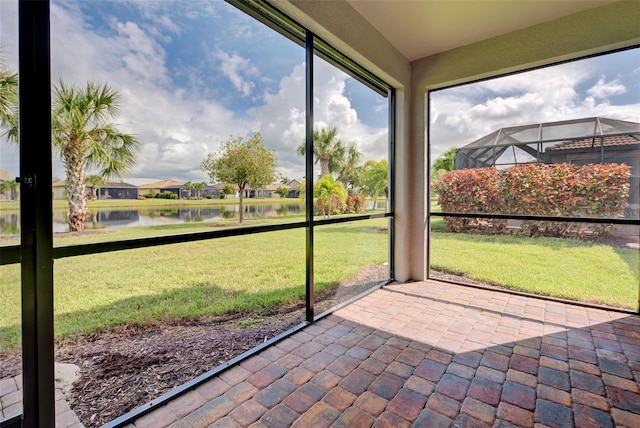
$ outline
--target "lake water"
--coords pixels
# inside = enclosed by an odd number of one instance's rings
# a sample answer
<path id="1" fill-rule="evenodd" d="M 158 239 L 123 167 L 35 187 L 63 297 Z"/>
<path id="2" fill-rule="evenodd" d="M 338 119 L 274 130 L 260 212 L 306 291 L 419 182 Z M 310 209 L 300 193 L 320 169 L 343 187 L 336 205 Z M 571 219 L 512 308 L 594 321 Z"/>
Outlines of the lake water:
<path id="1" fill-rule="evenodd" d="M 120 228 L 122 227 L 147 226 L 193 222 L 201 222 L 225 219 L 237 219 L 239 215 L 239 205 L 221 205 L 213 207 L 171 207 L 130 210 L 96 210 L 88 215 L 85 224 L 86 229 Z M 289 215 L 304 214 L 304 204 L 290 203 L 256 204 L 243 204 L 244 218 L 269 217 L 275 217 Z M 0 214 L 0 234 L 7 235 L 19 235 L 20 218 L 18 213 Z M 55 210 L 53 217 L 53 232 L 68 232 L 67 210 Z M 378 201 L 378 207 L 383 209 L 385 201 Z M 367 200 L 367 209 L 371 209 L 373 202 Z"/>

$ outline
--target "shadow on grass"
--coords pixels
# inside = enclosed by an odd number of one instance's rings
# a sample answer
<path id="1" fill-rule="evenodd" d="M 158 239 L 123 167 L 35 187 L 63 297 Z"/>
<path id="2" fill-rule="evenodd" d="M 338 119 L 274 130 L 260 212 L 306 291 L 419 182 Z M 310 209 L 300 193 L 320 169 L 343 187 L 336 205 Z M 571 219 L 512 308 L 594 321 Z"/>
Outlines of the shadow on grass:
<path id="1" fill-rule="evenodd" d="M 220 285 L 203 284 L 192 287 L 177 289 L 158 294 L 131 297 L 87 309 L 54 315 L 55 340 L 72 335 L 91 334 L 107 331 L 123 326 L 152 325 L 162 323 L 176 323 L 199 318 L 210 318 L 210 323 L 221 322 L 240 317 L 256 317 L 278 315 L 283 316 L 304 308 L 305 302 L 305 284 L 266 291 L 254 292 L 242 290 L 231 290 Z M 21 325 L 15 324 L 0 329 L 0 354 L 15 351 L 19 345 Z M 315 284 L 316 300 L 331 298 L 341 285 L 336 282 L 319 282 Z"/>

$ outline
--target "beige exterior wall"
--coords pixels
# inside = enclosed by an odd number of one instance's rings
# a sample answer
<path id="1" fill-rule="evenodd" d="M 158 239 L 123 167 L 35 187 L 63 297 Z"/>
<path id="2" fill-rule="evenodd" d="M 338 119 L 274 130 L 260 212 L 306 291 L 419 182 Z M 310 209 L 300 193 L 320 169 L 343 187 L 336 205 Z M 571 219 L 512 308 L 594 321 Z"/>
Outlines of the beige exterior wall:
<path id="1" fill-rule="evenodd" d="M 640 45 L 640 2 L 634 1 L 617 2 L 449 51 L 409 63 L 395 48 L 348 4 L 340 1 L 275 0 L 274 5 L 360 64 L 368 68 L 396 88 L 397 99 L 396 118 L 396 211 L 395 276 L 398 281 L 425 279 L 426 275 L 428 225 L 427 216 L 428 148 L 426 122 L 426 92 L 430 90 L 522 70 L 622 48 Z"/>

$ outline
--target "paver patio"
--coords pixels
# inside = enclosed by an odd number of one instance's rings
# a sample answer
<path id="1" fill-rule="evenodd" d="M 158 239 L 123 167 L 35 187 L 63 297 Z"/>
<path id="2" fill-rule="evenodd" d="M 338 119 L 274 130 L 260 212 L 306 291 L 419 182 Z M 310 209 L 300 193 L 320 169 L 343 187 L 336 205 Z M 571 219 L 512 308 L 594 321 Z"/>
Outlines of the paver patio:
<path id="1" fill-rule="evenodd" d="M 640 316 L 590 308 L 431 281 L 388 285 L 254 356 L 175 400 L 135 421 L 135 427 L 287 427 L 391 427 L 426 426 L 497 427 L 523 426 L 588 427 L 640 427 Z"/>

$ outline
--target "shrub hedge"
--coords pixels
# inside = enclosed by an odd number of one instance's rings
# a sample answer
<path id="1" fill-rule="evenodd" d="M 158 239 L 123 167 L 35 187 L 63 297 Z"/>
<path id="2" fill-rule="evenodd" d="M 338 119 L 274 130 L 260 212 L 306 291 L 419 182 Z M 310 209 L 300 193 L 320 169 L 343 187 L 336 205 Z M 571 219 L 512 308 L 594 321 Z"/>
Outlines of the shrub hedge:
<path id="1" fill-rule="evenodd" d="M 331 205 L 332 209 L 331 215 L 346 214 L 361 214 L 365 212 L 365 198 L 361 195 L 349 195 L 343 203 L 337 196 L 333 196 Z M 324 204 L 329 202 L 328 201 L 324 202 L 322 198 L 317 198 L 316 205 L 321 213 L 328 212 L 327 206 Z"/>
<path id="2" fill-rule="evenodd" d="M 591 164 L 583 166 L 568 164 L 520 165 L 499 172 L 495 167 L 450 171 L 431 187 L 438 193 L 438 202 L 445 211 L 454 212 L 518 214 L 581 217 L 615 217 L 623 212 L 629 193 L 630 168 L 624 164 Z M 605 235 L 609 230 L 609 225 L 561 222 L 524 221 L 516 231 L 520 234 L 528 236 L 579 237 Z M 507 220 L 480 219 L 445 217 L 444 221 L 451 232 L 474 231 L 485 233 L 507 233 Z"/>

